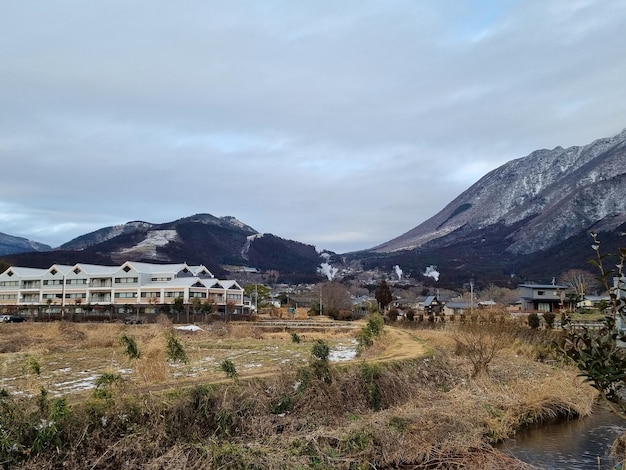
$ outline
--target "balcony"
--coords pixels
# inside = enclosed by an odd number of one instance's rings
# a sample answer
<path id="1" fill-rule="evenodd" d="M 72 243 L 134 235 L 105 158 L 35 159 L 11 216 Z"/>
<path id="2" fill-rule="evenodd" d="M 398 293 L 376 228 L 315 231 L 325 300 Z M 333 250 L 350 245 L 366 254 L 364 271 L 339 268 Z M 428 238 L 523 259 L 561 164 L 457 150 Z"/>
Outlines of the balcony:
<path id="1" fill-rule="evenodd" d="M 110 288 L 112 287 L 112 283 L 109 279 L 108 281 L 92 281 L 89 285 L 89 287 L 96 288 Z"/>

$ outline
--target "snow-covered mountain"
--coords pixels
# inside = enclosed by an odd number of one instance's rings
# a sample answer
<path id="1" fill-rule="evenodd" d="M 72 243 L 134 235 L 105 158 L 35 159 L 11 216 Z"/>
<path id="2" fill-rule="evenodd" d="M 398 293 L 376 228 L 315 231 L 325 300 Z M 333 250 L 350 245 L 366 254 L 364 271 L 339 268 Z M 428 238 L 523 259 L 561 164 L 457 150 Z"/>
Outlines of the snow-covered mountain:
<path id="1" fill-rule="evenodd" d="M 50 246 L 37 242 L 29 240 L 25 238 L 12 236 L 0 232 L 0 256 L 2 256 L 16 253 L 29 252 L 34 252 L 47 251 L 52 249 Z"/>
<path id="2" fill-rule="evenodd" d="M 8 260 L 15 264 L 44 267 L 54 263 L 71 264 L 78 262 L 100 264 L 119 264 L 129 260 L 149 262 L 188 262 L 192 264 L 204 264 L 216 275 L 220 274 L 224 266 L 251 266 L 262 271 L 275 270 L 288 280 L 309 281 L 317 278 L 316 269 L 321 259 L 314 246 L 283 239 L 270 234 L 262 234 L 232 216 L 218 217 L 208 214 L 197 214 L 192 216 L 160 224 L 137 221 L 101 229 L 81 236 L 50 252 L 36 254 L 24 253 L 11 256 Z"/>
<path id="3" fill-rule="evenodd" d="M 581 233 L 591 231 L 610 231 L 626 222 L 626 129 L 615 137 L 599 139 L 585 146 L 536 151 L 525 157 L 511 161 L 490 172 L 455 199 L 436 215 L 404 234 L 371 250 L 380 253 L 387 253 L 418 248 L 437 247 L 461 243 L 465 240 L 473 239 L 479 232 L 482 237 L 499 236 L 507 253 L 521 255 L 545 250 Z"/>

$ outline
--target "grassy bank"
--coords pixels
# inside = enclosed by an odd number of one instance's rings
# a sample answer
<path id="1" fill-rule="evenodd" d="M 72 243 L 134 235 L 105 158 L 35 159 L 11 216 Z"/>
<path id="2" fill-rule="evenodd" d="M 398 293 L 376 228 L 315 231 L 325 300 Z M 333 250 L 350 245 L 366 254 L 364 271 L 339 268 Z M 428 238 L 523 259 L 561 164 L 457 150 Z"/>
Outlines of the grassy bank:
<path id="1" fill-rule="evenodd" d="M 268 372 L 226 378 L 212 369 L 212 380 L 207 374 L 179 382 L 169 377 L 158 387 L 143 387 L 137 371 L 123 380 L 114 375 L 80 400 L 50 395 L 45 388 L 31 395 L 6 392 L 0 399 L 0 457 L 6 468 L 118 469 L 123 468 L 170 469 L 228 468 L 239 469 L 351 469 L 392 468 L 525 469 L 525 465 L 493 450 L 489 444 L 510 435 L 522 426 L 560 416 L 588 415 L 595 395 L 591 387 L 581 386 L 574 369 L 535 361 L 547 342 L 536 338 L 517 338 L 492 361 L 488 374 L 472 378 L 472 364 L 460 353 L 453 332 L 432 330 L 401 331 L 387 326 L 383 337 L 359 359 L 339 364 L 320 364 L 310 355 L 277 371 L 274 363 Z M 310 350 L 319 338 L 307 335 L 297 344 L 289 334 L 277 337 L 273 334 L 241 336 L 232 332 L 236 337 L 221 336 L 224 348 L 240 353 L 242 337 L 247 345 L 296 346 Z M 192 354 L 192 365 L 201 343 L 216 346 L 216 341 L 203 337 L 180 336 L 180 340 Z M 162 335 L 147 328 L 134 330 L 143 349 Z M 116 332 L 109 347 L 121 358 Z"/>

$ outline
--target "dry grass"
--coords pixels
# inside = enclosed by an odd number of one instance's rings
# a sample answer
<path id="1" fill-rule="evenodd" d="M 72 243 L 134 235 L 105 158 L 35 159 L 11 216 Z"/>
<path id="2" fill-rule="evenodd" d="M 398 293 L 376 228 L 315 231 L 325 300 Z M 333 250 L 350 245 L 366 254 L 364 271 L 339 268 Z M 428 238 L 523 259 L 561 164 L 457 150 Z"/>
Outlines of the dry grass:
<path id="1" fill-rule="evenodd" d="M 331 381 L 317 381 L 308 365 L 311 347 L 318 338 L 335 345 L 353 341 L 354 332 L 298 332 L 302 343 L 293 343 L 290 332 L 258 332 L 248 325 L 218 324 L 210 331 L 178 334 L 192 360 L 189 365 L 175 366 L 166 362 L 162 339 L 172 326 L 165 323 L 136 326 L 104 325 L 99 330 L 89 325 L 27 325 L 28 339 L 20 350 L 3 354 L 3 386 L 32 353 L 42 362 L 42 377 L 53 366 L 73 370 L 91 363 L 109 371 L 113 363 L 119 368 L 129 368 L 128 387 L 116 391 L 111 401 L 77 401 L 63 437 L 69 451 L 47 453 L 29 460 L 30 468 L 92 468 L 100 470 L 121 468 L 172 469 L 228 468 L 284 469 L 289 468 L 343 469 L 362 468 L 477 469 L 527 469 L 531 467 L 494 451 L 490 444 L 512 434 L 521 426 L 555 417 L 590 413 L 595 394 L 591 387 L 581 385 L 575 370 L 538 363 L 518 351 L 514 343 L 491 361 L 489 375 L 471 379 L 471 362 L 456 353 L 456 341 L 449 332 L 440 330 L 403 330 L 387 327 L 382 339 L 365 357 L 331 367 Z M 142 357 L 133 361 L 125 357 L 118 341 L 122 333 L 136 338 Z M 241 378 L 230 380 L 214 365 L 224 358 L 234 361 Z"/>
<path id="2" fill-rule="evenodd" d="M 290 331 L 266 332 L 255 329 L 249 324 L 215 323 L 201 331 L 190 332 L 175 330 L 167 319 L 163 318 L 158 323 L 145 325 L 51 323 L 0 324 L 0 356 L 1 386 L 13 392 L 34 394 L 43 386 L 54 394 L 83 394 L 91 389 L 96 376 L 105 372 L 118 371 L 127 378 L 135 390 L 162 389 L 176 384 L 225 380 L 225 376 L 218 368 L 220 361 L 228 359 L 234 362 L 240 377 L 247 377 L 277 373 L 287 365 L 298 367 L 307 364 L 312 344 L 318 339 L 324 339 L 331 347 L 348 348 L 354 341 L 354 331 L 299 332 L 301 343 L 293 343 Z M 175 332 L 190 359 L 189 366 L 168 362 L 165 347 L 165 337 L 168 332 Z M 139 359 L 129 360 L 119 339 L 122 335 L 134 338 L 142 355 Z M 41 364 L 41 373 L 37 378 L 23 372 L 30 357 L 34 358 Z"/>

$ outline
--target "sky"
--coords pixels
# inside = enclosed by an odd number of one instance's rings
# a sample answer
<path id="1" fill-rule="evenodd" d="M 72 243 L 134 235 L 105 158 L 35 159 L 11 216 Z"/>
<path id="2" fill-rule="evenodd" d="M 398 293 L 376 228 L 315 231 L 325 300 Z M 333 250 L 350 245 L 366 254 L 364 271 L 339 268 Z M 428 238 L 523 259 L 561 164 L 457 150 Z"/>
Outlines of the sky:
<path id="1" fill-rule="evenodd" d="M 620 133 L 626 126 L 626 0 L 369 0 L 131 1 L 0 1 L 0 232 L 56 246 L 97 229 L 136 220 L 160 224 L 199 213 L 235 217 L 256 230 L 340 253 L 370 248 L 397 237 L 430 218 L 489 171 L 538 149 L 581 145 Z"/>

